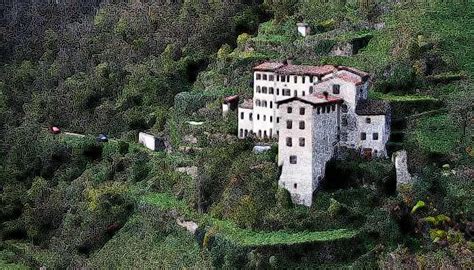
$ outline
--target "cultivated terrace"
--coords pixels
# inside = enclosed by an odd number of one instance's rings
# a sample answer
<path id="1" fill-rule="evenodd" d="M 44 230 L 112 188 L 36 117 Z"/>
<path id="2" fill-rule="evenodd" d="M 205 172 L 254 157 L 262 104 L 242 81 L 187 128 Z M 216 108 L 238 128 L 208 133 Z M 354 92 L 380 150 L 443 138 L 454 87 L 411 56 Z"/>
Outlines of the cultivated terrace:
<path id="1" fill-rule="evenodd" d="M 183 269 L 241 269 L 345 268 L 368 269 L 474 269 L 474 147 L 473 142 L 474 6 L 472 2 L 369 0 L 151 1 L 45 1 L 3 1 L 0 14 L 0 269 Z M 239 138 L 237 110 L 230 108 L 223 117 L 223 102 L 250 100 L 255 92 L 253 68 L 265 62 L 288 62 L 297 65 L 351 67 L 371 75 L 368 99 L 390 104 L 390 133 L 385 156 L 367 158 L 351 151 L 326 163 L 324 177 L 310 199 L 311 206 L 296 204 L 287 190 L 278 184 L 283 169 L 278 163 L 278 139 L 253 137 Z M 154 151 L 139 143 L 139 132 L 152 134 L 161 148 Z M 400 182 L 400 168 L 409 169 L 403 173 L 410 181 Z"/>

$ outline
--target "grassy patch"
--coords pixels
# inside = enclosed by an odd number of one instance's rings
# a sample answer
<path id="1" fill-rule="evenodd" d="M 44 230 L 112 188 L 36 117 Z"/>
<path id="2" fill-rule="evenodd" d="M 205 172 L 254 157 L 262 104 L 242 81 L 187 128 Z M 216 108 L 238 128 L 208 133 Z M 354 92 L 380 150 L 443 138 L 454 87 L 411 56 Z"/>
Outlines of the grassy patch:
<path id="1" fill-rule="evenodd" d="M 213 218 L 205 214 L 200 216 L 192 210 L 183 202 L 170 195 L 162 193 L 154 193 L 143 197 L 143 202 L 154 205 L 164 210 L 168 210 L 173 209 L 178 211 L 185 216 L 201 223 L 207 224 L 214 228 L 216 232 L 223 236 L 224 238 L 242 246 L 260 246 L 283 245 L 288 245 L 319 242 L 332 241 L 352 238 L 357 235 L 357 231 L 353 230 L 342 229 L 323 231 L 317 231 L 289 232 L 283 231 L 265 232 L 255 231 L 247 229 L 242 229 L 230 221 Z"/>
<path id="2" fill-rule="evenodd" d="M 456 127 L 452 125 L 452 121 L 447 114 L 440 114 L 438 115 L 428 116 L 418 120 L 416 127 L 413 133 L 414 137 L 420 148 L 429 152 L 444 154 L 448 154 L 454 151 L 460 139 L 460 131 Z"/>
<path id="3" fill-rule="evenodd" d="M 399 102 L 403 102 L 424 101 L 437 101 L 437 99 L 431 96 L 425 95 L 395 95 L 390 93 L 384 94 L 379 92 L 371 91 L 369 92 L 370 98 L 386 100 L 386 101 Z"/>

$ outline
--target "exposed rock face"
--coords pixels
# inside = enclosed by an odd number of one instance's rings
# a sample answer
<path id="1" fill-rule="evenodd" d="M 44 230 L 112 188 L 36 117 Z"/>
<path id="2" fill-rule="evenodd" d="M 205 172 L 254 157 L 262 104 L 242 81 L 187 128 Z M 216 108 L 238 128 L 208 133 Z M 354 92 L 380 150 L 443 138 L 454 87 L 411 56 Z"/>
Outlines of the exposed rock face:
<path id="1" fill-rule="evenodd" d="M 406 150 L 401 150 L 394 153 L 393 153 L 392 157 L 392 161 L 395 165 L 396 173 L 397 186 L 400 184 L 410 184 L 413 182 L 413 178 L 408 171 L 407 160 L 407 154 Z"/>
<path id="2" fill-rule="evenodd" d="M 189 167 L 182 167 L 176 168 L 176 171 L 185 173 L 189 175 L 194 179 L 197 177 L 198 173 L 198 168 L 195 166 L 191 166 Z"/>
<path id="3" fill-rule="evenodd" d="M 186 143 L 192 144 L 196 144 L 198 143 L 198 139 L 194 136 L 189 134 L 187 136 L 186 134 L 183 138 L 183 141 Z"/>
<path id="4" fill-rule="evenodd" d="M 344 43 L 339 43 L 335 45 L 332 49 L 330 53 L 330 55 L 339 56 L 352 56 L 353 54 L 353 46 L 350 42 L 346 42 Z"/>
<path id="5" fill-rule="evenodd" d="M 198 228 L 198 226 L 195 222 L 191 221 L 185 221 L 178 218 L 176 221 L 177 225 L 178 225 L 184 228 L 191 233 L 194 234 Z"/>

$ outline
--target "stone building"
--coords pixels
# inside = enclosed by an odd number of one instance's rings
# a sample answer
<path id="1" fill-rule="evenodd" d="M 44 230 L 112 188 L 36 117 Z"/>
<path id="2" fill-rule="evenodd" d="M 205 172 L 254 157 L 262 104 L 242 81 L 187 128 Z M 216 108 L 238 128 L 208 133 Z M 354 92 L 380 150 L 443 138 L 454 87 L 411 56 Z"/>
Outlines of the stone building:
<path id="1" fill-rule="evenodd" d="M 326 163 L 336 155 L 336 151 L 344 148 L 355 149 L 368 158 L 375 156 L 386 157 L 385 145 L 390 136 L 390 111 L 387 102 L 375 100 L 368 100 L 369 74 L 353 68 L 342 66 L 313 66 L 295 65 L 284 63 L 267 62 L 254 67 L 254 100 L 246 100 L 239 108 L 239 138 L 244 138 L 252 134 L 259 138 L 277 137 L 279 146 L 278 164 L 283 168 L 278 184 L 290 192 L 295 203 L 311 205 L 313 192 L 318 188 L 320 181 L 324 178 Z"/>

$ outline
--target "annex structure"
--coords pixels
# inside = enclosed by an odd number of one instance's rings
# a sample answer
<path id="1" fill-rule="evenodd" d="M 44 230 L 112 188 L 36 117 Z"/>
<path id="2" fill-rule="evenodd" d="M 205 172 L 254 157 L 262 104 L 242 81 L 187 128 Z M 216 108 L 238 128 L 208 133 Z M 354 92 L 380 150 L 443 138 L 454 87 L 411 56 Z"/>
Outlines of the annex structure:
<path id="1" fill-rule="evenodd" d="M 266 62 L 254 67 L 253 100 L 245 100 L 238 108 L 239 139 L 252 135 L 262 139 L 276 137 L 279 145 L 278 162 L 283 169 L 278 184 L 289 191 L 295 203 L 311 206 L 312 194 L 318 187 L 325 174 L 326 163 L 335 156 L 338 150 L 346 148 L 358 150 L 365 157 L 387 157 L 385 145 L 390 137 L 390 107 L 385 101 L 367 99 L 370 82 L 370 75 L 352 67 L 326 65 L 319 66 L 294 65 L 286 63 Z"/>

